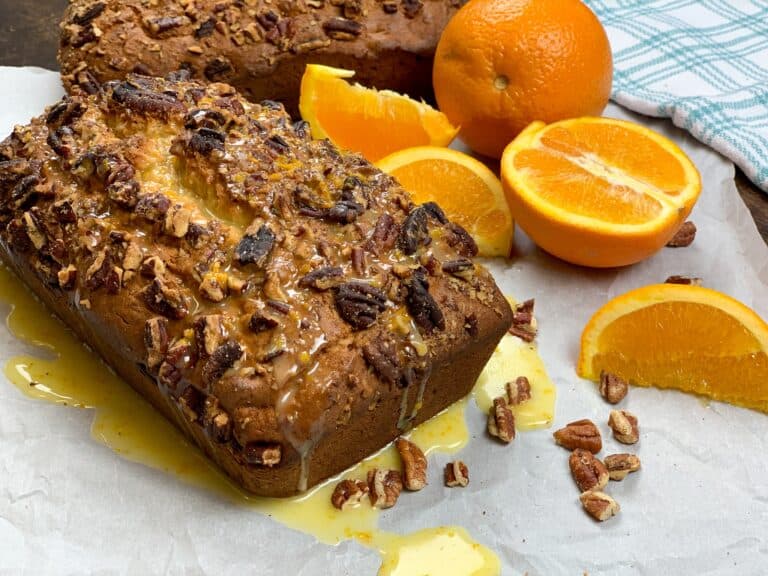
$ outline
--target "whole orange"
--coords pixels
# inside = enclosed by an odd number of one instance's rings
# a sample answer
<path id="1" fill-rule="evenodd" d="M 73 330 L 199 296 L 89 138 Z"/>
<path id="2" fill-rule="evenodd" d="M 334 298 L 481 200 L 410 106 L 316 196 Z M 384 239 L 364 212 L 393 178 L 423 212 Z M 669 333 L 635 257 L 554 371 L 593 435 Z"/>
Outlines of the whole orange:
<path id="1" fill-rule="evenodd" d="M 609 100 L 612 82 L 612 56 L 608 39 L 599 19 L 579 0 L 470 0 L 452 19 L 444 31 L 437 47 L 433 72 L 433 84 L 439 107 L 453 125 L 460 126 L 460 137 L 476 152 L 496 158 L 500 157 L 505 146 L 527 125 L 536 120 L 548 123 L 567 118 L 600 115 Z"/>

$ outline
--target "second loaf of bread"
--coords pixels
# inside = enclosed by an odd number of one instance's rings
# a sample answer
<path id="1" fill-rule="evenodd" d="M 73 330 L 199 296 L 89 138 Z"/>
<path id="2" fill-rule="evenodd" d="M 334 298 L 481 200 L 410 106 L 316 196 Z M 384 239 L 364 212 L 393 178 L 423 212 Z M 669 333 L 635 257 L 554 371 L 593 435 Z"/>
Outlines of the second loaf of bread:
<path id="1" fill-rule="evenodd" d="M 130 72 L 161 76 L 180 69 L 188 69 L 192 76 L 203 80 L 230 83 L 252 101 L 271 99 L 283 102 L 291 113 L 296 113 L 300 81 L 306 64 L 311 62 L 356 70 L 356 80 L 366 85 L 395 90 L 417 98 L 430 97 L 432 58 L 442 30 L 463 0 L 144 0 L 72 0 L 62 20 L 59 59 L 65 84 L 69 88 L 76 85 L 90 91 L 95 83 L 124 78 Z"/>

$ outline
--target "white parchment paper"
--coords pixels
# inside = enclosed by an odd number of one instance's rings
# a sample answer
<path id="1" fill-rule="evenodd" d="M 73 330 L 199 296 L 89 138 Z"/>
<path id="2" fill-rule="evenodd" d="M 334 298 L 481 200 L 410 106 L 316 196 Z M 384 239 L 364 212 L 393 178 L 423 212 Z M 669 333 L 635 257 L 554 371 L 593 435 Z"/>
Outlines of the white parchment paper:
<path id="1" fill-rule="evenodd" d="M 696 398 L 674 392 L 632 389 L 626 406 L 639 417 L 642 436 L 636 450 L 644 468 L 623 482 L 611 484 L 610 491 L 623 507 L 618 517 L 599 525 L 584 515 L 567 466 L 567 452 L 553 444 L 550 430 L 522 433 L 511 447 L 498 446 L 483 437 L 484 418 L 471 402 L 467 415 L 473 439 L 461 455 L 470 467 L 473 482 L 463 491 L 446 489 L 436 480 L 416 497 L 402 498 L 395 509 L 382 514 L 381 527 L 401 534 L 436 525 L 460 524 L 502 558 L 504 575 L 684 574 L 768 574 L 768 416 L 718 403 L 706 406 Z M 90 438 L 91 413 L 27 399 L 0 375 L 0 574 L 59 574 L 374 575 L 380 563 L 377 554 L 352 542 L 328 547 L 250 510 L 237 507 L 160 472 L 124 460 Z M 519 298 L 535 297 L 540 330 L 539 349 L 559 394 L 554 428 L 579 418 L 591 418 L 604 428 L 605 454 L 625 450 L 606 433 L 608 406 L 600 399 L 593 384 L 578 379 L 574 368 L 581 330 L 592 313 L 609 298 L 644 284 L 660 282 L 672 274 L 702 276 L 706 285 L 732 295 L 768 318 L 768 250 L 734 187 L 732 164 L 665 122 L 631 115 L 612 105 L 607 114 L 637 120 L 675 139 L 700 169 L 705 187 L 692 216 L 700 231 L 694 244 L 686 249 L 665 249 L 645 262 L 626 269 L 599 271 L 571 267 L 539 251 L 518 230 L 516 259 L 489 263 L 503 291 Z M 56 74 L 38 69 L 0 68 L 0 139 L 63 94 Z M 3 326 L 0 330 L 0 364 L 25 349 Z M 429 462 L 434 471 L 450 458 L 438 455 Z"/>

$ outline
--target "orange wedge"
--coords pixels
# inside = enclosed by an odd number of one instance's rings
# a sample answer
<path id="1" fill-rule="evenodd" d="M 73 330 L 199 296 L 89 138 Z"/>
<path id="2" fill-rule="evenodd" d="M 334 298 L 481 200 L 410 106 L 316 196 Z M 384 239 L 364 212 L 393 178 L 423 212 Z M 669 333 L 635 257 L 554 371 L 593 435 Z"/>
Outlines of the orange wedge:
<path id="1" fill-rule="evenodd" d="M 425 103 L 416 101 L 395 92 L 385 90 L 381 91 L 346 82 L 355 75 L 353 71 L 312 64 L 308 64 L 302 79 L 299 107 L 301 115 L 309 124 L 314 138 L 328 138 L 340 147 L 361 153 L 370 161 L 374 162 L 395 151 L 410 147 L 422 145 L 448 146 L 459 130 L 452 126 L 444 115 Z"/>
<path id="2" fill-rule="evenodd" d="M 433 201 L 440 205 L 450 220 L 464 227 L 473 237 L 477 243 L 480 255 L 488 257 L 508 257 L 512 245 L 514 226 L 500 181 L 484 164 L 466 154 L 447 148 L 425 146 L 406 149 L 389 155 L 376 164 L 379 168 L 395 177 L 410 193 L 415 203 L 420 204 Z"/>
<path id="3" fill-rule="evenodd" d="M 583 331 L 577 371 L 580 376 L 597 381 L 602 370 L 615 374 L 636 385 L 672 388 L 763 411 L 768 413 L 768 325 L 752 310 L 729 296 L 710 289 L 687 285 L 661 284 L 640 288 L 611 300 L 595 313 Z"/>
<path id="4" fill-rule="evenodd" d="M 693 208 L 701 189 L 700 177 L 694 165 L 681 149 L 668 139 L 649 129 L 634 123 L 607 118 L 586 117 L 547 124 L 533 122 L 505 149 L 501 164 L 502 179 L 513 217 L 526 232 L 541 248 L 566 261 L 591 267 L 613 267 L 635 263 L 655 253 L 669 241 Z"/>

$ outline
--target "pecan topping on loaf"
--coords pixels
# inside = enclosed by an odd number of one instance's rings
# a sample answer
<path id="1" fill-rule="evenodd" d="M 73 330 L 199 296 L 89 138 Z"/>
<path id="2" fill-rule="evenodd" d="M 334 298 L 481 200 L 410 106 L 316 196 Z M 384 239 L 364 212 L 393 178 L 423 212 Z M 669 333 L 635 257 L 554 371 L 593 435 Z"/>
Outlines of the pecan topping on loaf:
<path id="1" fill-rule="evenodd" d="M 66 98 L 28 126 L 19 128 L 0 145 L 0 255 L 37 291 L 56 305 L 64 318 L 127 379 L 155 403 L 236 478 L 260 493 L 287 494 L 338 471 L 393 439 L 394 434 L 440 410 L 466 392 L 511 319 L 511 312 L 486 270 L 470 261 L 471 238 L 434 204 L 415 206 L 397 182 L 356 155 L 338 150 L 330 142 L 309 140 L 276 102 L 249 103 L 226 85 L 132 76 L 106 85 L 94 94 Z M 366 444 L 333 457 L 321 451 L 341 433 Z M 364 433 L 372 414 L 392 436 L 370 438 Z M 447 365 L 467 348 L 478 352 L 460 365 Z M 311 462 L 316 449 L 323 468 Z"/>

